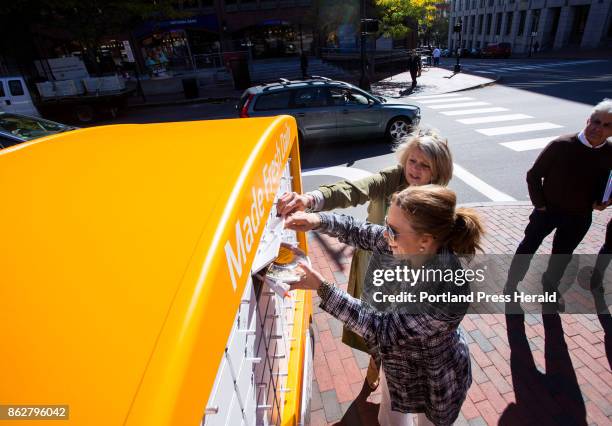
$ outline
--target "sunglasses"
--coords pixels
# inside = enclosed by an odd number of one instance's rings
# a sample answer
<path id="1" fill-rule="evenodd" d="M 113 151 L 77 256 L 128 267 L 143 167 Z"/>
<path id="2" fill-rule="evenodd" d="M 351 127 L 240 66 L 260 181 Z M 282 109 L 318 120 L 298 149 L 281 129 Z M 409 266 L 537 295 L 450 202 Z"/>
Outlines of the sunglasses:
<path id="1" fill-rule="evenodd" d="M 385 229 L 389 238 L 391 241 L 395 241 L 396 239 L 400 234 L 400 233 L 390 226 L 388 222 L 388 218 L 386 216 L 384 220 L 385 225 Z"/>

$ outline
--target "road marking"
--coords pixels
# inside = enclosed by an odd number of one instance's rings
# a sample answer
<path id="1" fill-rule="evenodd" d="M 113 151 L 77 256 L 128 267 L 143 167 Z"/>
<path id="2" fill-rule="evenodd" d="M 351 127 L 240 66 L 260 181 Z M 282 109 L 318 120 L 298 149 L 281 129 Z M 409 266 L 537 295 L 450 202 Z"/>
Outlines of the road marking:
<path id="1" fill-rule="evenodd" d="M 545 147 L 548 143 L 557 138 L 557 136 L 551 136 L 551 137 L 528 139 L 502 143 L 499 144 L 513 150 L 519 152 L 530 150 L 541 149 Z"/>
<path id="2" fill-rule="evenodd" d="M 476 114 L 484 113 L 497 112 L 508 111 L 508 108 L 498 107 L 493 107 L 489 108 L 471 109 L 464 110 L 448 111 L 443 111 L 439 113 L 449 116 Z"/>
<path id="3" fill-rule="evenodd" d="M 479 178 L 466 170 L 462 167 L 455 163 L 454 164 L 454 171 L 453 175 L 461 180 L 477 191 L 484 195 L 492 201 L 516 201 L 514 198 L 496 189 Z"/>
<path id="4" fill-rule="evenodd" d="M 447 102 L 468 101 L 474 100 L 474 98 L 470 97 L 458 97 L 454 98 L 436 99 L 422 100 L 418 100 L 419 103 L 426 104 L 442 103 Z"/>
<path id="5" fill-rule="evenodd" d="M 465 107 L 480 106 L 491 105 L 487 102 L 467 102 L 463 103 L 452 104 L 438 105 L 427 105 L 427 107 L 434 109 L 448 109 L 452 108 Z"/>
<path id="6" fill-rule="evenodd" d="M 509 121 L 525 119 L 533 118 L 532 116 L 524 114 L 508 114 L 506 115 L 501 115 L 480 117 L 463 119 L 455 120 L 458 122 L 464 124 L 474 124 L 487 123 Z"/>
<path id="7" fill-rule="evenodd" d="M 457 97 L 461 95 L 457 94 L 439 94 L 437 95 L 417 96 L 411 96 L 408 98 L 417 100 L 422 99 L 435 99 L 444 98 Z"/>
<path id="8" fill-rule="evenodd" d="M 458 164 L 453 163 L 454 171 L 453 176 L 461 180 L 478 192 L 482 194 L 492 201 L 516 201 L 514 198 L 496 189 L 468 171 Z M 302 173 L 302 177 L 317 176 L 334 176 L 342 179 L 351 180 L 355 180 L 370 176 L 374 173 L 361 169 L 349 167 L 332 166 L 334 167 L 306 169 Z"/>
<path id="9" fill-rule="evenodd" d="M 520 125 L 500 127 L 481 129 L 476 129 L 476 131 L 487 136 L 505 135 L 506 134 L 522 133 L 541 130 L 545 130 L 559 128 L 563 127 L 563 126 L 548 122 L 539 122 L 541 123 L 536 123 Z"/>
<path id="10" fill-rule="evenodd" d="M 347 167 L 334 166 L 332 167 L 322 168 L 304 169 L 302 173 L 302 177 L 311 176 L 334 176 L 339 177 L 343 179 L 351 181 L 356 180 L 370 176 L 372 173 L 368 171 L 359 168 Z"/>

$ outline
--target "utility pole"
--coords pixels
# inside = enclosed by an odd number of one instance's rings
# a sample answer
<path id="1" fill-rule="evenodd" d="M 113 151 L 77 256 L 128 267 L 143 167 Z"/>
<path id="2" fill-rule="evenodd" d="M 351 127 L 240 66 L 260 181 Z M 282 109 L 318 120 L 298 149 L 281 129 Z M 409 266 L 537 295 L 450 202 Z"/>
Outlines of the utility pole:
<path id="1" fill-rule="evenodd" d="M 462 22 L 461 18 L 459 18 L 453 29 L 455 33 L 459 33 L 459 38 L 458 45 L 456 53 L 457 57 L 456 59 L 457 59 L 456 63 L 454 67 L 454 73 L 459 73 L 461 69 L 460 60 L 461 51 L 462 31 Z"/>
<path id="2" fill-rule="evenodd" d="M 370 83 L 369 78 L 366 67 L 366 52 L 367 30 L 366 5 L 366 0 L 362 0 L 361 5 L 361 16 L 359 28 L 360 34 L 360 49 L 361 71 L 361 75 L 359 85 L 360 88 L 364 90 L 370 90 Z"/>

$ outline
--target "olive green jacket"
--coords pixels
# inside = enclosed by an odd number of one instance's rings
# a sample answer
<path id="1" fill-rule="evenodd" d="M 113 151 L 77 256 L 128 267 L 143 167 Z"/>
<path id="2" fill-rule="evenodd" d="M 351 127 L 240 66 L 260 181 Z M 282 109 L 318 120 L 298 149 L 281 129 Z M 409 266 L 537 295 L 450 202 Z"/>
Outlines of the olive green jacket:
<path id="1" fill-rule="evenodd" d="M 322 210 L 326 211 L 335 209 L 364 204 L 369 201 L 367 220 L 375 224 L 383 224 L 392 194 L 406 188 L 408 185 L 405 178 L 403 166 L 397 165 L 382 170 L 376 174 L 354 181 L 343 181 L 328 185 L 322 185 L 318 189 L 324 196 L 324 205 Z M 365 274 L 370 260 L 370 252 L 359 249 L 355 249 L 352 260 L 347 289 L 348 293 L 355 297 L 359 298 L 363 291 Z M 345 328 L 343 334 L 342 341 L 352 347 L 367 352 L 366 346 L 362 337 Z"/>

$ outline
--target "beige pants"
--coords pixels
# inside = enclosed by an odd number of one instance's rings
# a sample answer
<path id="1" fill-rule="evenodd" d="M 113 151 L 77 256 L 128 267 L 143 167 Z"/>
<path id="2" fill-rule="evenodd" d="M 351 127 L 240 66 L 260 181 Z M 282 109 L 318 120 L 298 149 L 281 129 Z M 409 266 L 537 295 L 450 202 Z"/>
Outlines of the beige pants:
<path id="1" fill-rule="evenodd" d="M 380 376 L 381 400 L 378 417 L 378 421 L 381 426 L 413 426 L 415 424 L 412 413 L 403 413 L 391 410 L 391 404 L 390 395 L 384 372 L 384 368 L 381 365 Z M 434 424 L 426 418 L 425 414 L 419 412 L 416 417 L 416 426 L 434 426 Z"/>

